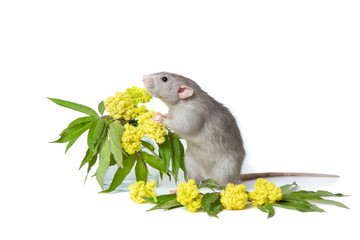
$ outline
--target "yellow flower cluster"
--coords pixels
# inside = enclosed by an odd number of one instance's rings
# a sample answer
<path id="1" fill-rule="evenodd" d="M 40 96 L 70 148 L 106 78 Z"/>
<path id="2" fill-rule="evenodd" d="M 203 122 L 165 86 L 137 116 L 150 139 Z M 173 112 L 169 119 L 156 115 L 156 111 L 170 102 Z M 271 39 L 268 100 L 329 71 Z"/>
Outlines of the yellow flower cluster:
<path id="1" fill-rule="evenodd" d="M 254 191 L 249 193 L 249 199 L 253 202 L 251 203 L 255 206 L 263 205 L 268 202 L 271 203 L 275 203 L 276 201 L 280 201 L 282 198 L 282 193 L 281 188 L 276 186 L 273 182 L 269 182 L 265 179 L 259 178 L 256 183 L 255 185 L 255 189 Z"/>
<path id="2" fill-rule="evenodd" d="M 113 118 L 118 119 L 124 118 L 127 121 L 131 119 L 131 118 L 135 118 L 141 114 L 147 111 L 145 106 L 138 107 L 138 103 L 145 103 L 150 102 L 152 96 L 147 92 L 145 88 L 139 88 L 135 86 L 127 89 L 125 92 L 118 92 L 113 96 L 108 97 L 104 102 L 105 108 Z"/>
<path id="3" fill-rule="evenodd" d="M 133 101 L 134 105 L 138 105 L 140 103 L 149 103 L 152 98 L 152 97 L 147 91 L 145 88 L 139 88 L 135 86 L 127 89 L 126 89 L 125 93 L 129 94 L 132 101 Z"/>
<path id="4" fill-rule="evenodd" d="M 139 126 L 141 127 L 143 132 L 151 139 L 155 140 L 156 142 L 160 144 L 164 142 L 165 140 L 165 135 L 167 134 L 167 130 L 163 124 L 157 123 L 153 120 L 153 117 L 154 111 L 147 111 L 149 112 L 143 114 L 139 116 L 138 121 Z"/>
<path id="5" fill-rule="evenodd" d="M 136 127 L 128 123 L 127 122 L 124 126 L 124 130 L 122 134 L 121 141 L 121 145 L 127 153 L 132 154 L 136 152 L 134 151 L 140 151 L 141 149 L 141 140 L 144 136 L 144 134 L 139 127 Z"/>
<path id="6" fill-rule="evenodd" d="M 149 111 L 139 116 L 138 121 L 138 126 L 136 127 L 127 123 L 124 126 L 124 131 L 122 135 L 121 141 L 121 145 L 127 153 L 132 154 L 137 151 L 141 150 L 141 139 L 146 135 L 151 139 L 155 140 L 159 145 L 165 141 L 165 135 L 167 134 L 167 130 L 163 124 L 157 123 L 153 120 L 152 115 L 153 117 L 153 111 Z"/>
<path id="7" fill-rule="evenodd" d="M 143 181 L 139 181 L 129 186 L 130 194 L 130 198 L 135 202 L 141 204 L 141 203 L 145 203 L 148 202 L 141 197 L 153 197 L 157 194 L 155 190 L 157 182 L 154 180 L 151 181 L 146 183 Z"/>
<path id="8" fill-rule="evenodd" d="M 248 197 L 246 193 L 245 194 L 246 186 L 242 184 L 236 185 L 230 183 L 226 185 L 226 189 L 220 193 L 221 198 L 220 200 L 224 207 L 229 210 L 239 210 L 244 208 L 247 202 Z"/>
<path id="9" fill-rule="evenodd" d="M 105 108 L 114 119 L 120 119 L 122 118 L 128 121 L 129 120 L 131 119 L 133 112 L 134 105 L 130 95 L 128 93 L 116 92 L 114 96 L 111 96 L 107 98 L 104 102 Z"/>
<path id="10" fill-rule="evenodd" d="M 195 180 L 191 179 L 186 183 L 181 183 L 178 185 L 177 192 L 177 201 L 181 203 L 188 210 L 191 212 L 196 212 L 201 206 L 201 200 L 203 196 L 199 191 L 198 186 L 197 188 Z"/>
<path id="11" fill-rule="evenodd" d="M 113 96 L 108 97 L 104 102 L 105 108 L 114 119 L 123 119 L 127 121 L 131 119 L 138 119 L 138 126 L 136 127 L 127 123 L 124 126 L 124 130 L 121 141 L 121 145 L 127 153 L 132 154 L 141 149 L 141 139 L 146 135 L 160 144 L 165 141 L 165 135 L 167 134 L 167 130 L 163 124 L 157 123 L 153 120 L 154 111 L 148 111 L 144 105 L 138 106 L 139 103 L 146 103 L 150 101 L 152 97 L 144 88 L 133 87 L 128 89 L 124 92 L 118 92 Z"/>

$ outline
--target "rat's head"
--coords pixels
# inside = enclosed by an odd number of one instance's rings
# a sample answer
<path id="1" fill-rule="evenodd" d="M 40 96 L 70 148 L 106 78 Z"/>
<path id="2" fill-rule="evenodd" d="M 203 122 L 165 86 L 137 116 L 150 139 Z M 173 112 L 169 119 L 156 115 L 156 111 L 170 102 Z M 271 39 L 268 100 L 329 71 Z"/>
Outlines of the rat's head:
<path id="1" fill-rule="evenodd" d="M 144 85 L 147 90 L 152 96 L 160 99 L 164 102 L 168 104 L 174 104 L 179 101 L 188 99 L 193 96 L 194 92 L 194 82 L 182 76 L 176 74 L 165 72 L 156 73 L 143 76 Z"/>

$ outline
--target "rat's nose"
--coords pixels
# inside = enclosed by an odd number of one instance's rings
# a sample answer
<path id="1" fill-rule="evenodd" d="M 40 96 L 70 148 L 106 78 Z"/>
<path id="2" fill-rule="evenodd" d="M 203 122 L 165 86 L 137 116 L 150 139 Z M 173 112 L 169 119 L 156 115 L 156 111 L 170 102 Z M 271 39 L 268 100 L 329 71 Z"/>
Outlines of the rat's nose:
<path id="1" fill-rule="evenodd" d="M 143 83 L 144 82 L 145 82 L 146 79 L 144 75 L 142 78 Z"/>

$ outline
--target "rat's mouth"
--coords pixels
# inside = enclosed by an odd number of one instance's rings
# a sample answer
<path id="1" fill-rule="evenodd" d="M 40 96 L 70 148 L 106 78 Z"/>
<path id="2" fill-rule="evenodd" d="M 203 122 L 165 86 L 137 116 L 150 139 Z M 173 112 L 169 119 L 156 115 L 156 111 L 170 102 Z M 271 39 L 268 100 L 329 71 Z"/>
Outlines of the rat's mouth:
<path id="1" fill-rule="evenodd" d="M 142 80 L 143 80 L 144 87 L 148 90 L 152 89 L 154 87 L 154 83 L 152 79 L 148 79 L 144 76 Z"/>

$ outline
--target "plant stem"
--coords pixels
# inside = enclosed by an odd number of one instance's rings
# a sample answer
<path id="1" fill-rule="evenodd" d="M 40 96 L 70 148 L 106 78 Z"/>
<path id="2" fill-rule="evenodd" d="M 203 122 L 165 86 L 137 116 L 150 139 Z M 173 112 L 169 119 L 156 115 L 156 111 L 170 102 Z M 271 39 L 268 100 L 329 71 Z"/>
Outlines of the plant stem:
<path id="1" fill-rule="evenodd" d="M 158 203 L 158 199 L 157 199 L 155 194 L 151 191 L 147 189 L 145 189 L 146 193 L 147 193 L 154 199 L 155 203 Z"/>

